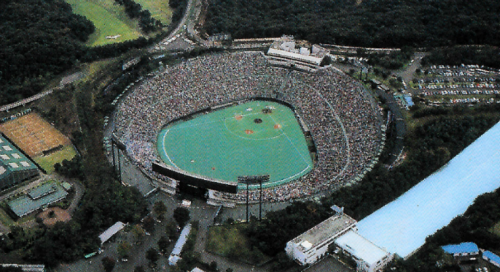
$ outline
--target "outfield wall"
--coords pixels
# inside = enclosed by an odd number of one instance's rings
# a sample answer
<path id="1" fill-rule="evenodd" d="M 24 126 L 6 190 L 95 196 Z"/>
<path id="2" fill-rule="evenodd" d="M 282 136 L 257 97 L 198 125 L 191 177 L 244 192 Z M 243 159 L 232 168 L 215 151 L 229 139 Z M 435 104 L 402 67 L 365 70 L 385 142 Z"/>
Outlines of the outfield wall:
<path id="1" fill-rule="evenodd" d="M 152 162 L 152 170 L 158 173 L 178 181 L 181 183 L 207 189 L 212 189 L 218 191 L 237 194 L 237 183 L 232 182 L 228 182 L 221 180 L 213 179 L 191 173 L 180 169 L 176 169 L 170 166 L 164 164 L 158 161 Z"/>

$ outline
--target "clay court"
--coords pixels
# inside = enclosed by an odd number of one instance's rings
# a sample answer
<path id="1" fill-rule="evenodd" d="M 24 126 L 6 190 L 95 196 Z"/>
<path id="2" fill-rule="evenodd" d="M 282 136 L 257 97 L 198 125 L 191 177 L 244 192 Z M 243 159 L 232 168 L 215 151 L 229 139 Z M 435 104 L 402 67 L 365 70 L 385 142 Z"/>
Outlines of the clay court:
<path id="1" fill-rule="evenodd" d="M 65 146 L 70 144 L 70 140 L 47 122 L 36 113 L 31 113 L 29 114 L 7 122 L 0 125 L 0 131 L 4 133 L 9 138 L 21 149 L 29 156 L 32 158 L 43 155 L 43 152 L 60 146 Z"/>
<path id="2" fill-rule="evenodd" d="M 37 215 L 37 217 L 42 219 L 44 224 L 49 227 L 50 227 L 54 226 L 56 222 L 66 222 L 70 221 L 71 217 L 71 216 L 67 210 L 62 209 L 58 207 L 52 207 L 54 208 L 49 208 Z M 50 218 L 49 213 L 51 212 L 49 211 L 54 211 L 54 217 Z"/>

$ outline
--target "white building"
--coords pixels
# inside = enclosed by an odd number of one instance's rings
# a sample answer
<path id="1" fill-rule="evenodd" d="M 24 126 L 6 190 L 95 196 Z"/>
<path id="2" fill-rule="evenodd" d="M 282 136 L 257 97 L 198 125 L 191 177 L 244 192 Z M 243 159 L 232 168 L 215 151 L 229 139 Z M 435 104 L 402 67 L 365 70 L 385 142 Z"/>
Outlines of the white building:
<path id="1" fill-rule="evenodd" d="M 171 254 L 168 259 L 170 267 L 176 265 L 179 260 L 181 259 L 180 254 L 181 256 L 182 249 L 186 242 L 191 229 L 191 224 L 187 224 L 183 229 L 173 249 Z"/>
<path id="2" fill-rule="evenodd" d="M 341 249 L 344 254 L 349 256 L 357 263 L 357 271 L 369 272 L 382 271 L 386 264 L 387 264 L 393 259 L 393 255 L 381 248 L 377 246 L 353 230 L 350 230 L 335 240 L 335 244 Z"/>
<path id="3" fill-rule="evenodd" d="M 328 251 L 329 245 L 335 244 L 336 248 L 346 256 L 351 258 L 355 261 L 357 266 L 356 271 L 371 272 L 381 271 L 392 259 L 393 255 L 365 238 L 358 234 L 356 226 L 357 221 L 342 212 L 344 210 L 334 205 L 332 208 L 338 213 L 329 218 L 295 238 L 287 243 L 285 250 L 288 256 L 302 265 L 313 264 L 320 260 Z"/>
<path id="4" fill-rule="evenodd" d="M 100 235 L 99 234 L 99 238 L 101 241 L 101 245 L 103 244 L 113 236 L 125 227 L 125 224 L 119 221 L 105 231 Z"/>
<path id="5" fill-rule="evenodd" d="M 310 64 L 319 66 L 328 52 L 327 50 L 317 45 L 313 45 L 310 49 L 303 46 L 296 48 L 296 43 L 293 36 L 288 36 L 284 35 L 278 40 L 274 42 L 270 47 L 267 53 L 269 56 Z"/>
<path id="6" fill-rule="evenodd" d="M 357 221 L 350 217 L 344 214 L 337 214 L 329 218 L 297 237 L 287 243 L 285 250 L 288 256 L 302 265 L 311 264 L 316 262 L 324 256 L 328 250 L 328 246 L 334 242 L 336 238 L 345 233 L 356 226 Z"/>

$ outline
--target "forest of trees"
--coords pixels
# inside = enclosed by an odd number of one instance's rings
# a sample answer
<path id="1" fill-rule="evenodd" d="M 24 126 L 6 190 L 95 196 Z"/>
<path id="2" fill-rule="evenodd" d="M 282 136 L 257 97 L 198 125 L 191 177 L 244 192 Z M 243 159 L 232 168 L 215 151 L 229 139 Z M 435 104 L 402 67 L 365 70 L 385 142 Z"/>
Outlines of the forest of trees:
<path id="1" fill-rule="evenodd" d="M 0 2 L 0 99 L 2 105 L 38 93 L 52 77 L 72 67 L 85 53 L 85 47 L 82 42 L 86 41 L 89 35 L 94 32 L 95 26 L 84 17 L 73 13 L 70 5 L 61 0 L 29 0 L 21 1 L 7 0 Z"/>
<path id="2" fill-rule="evenodd" d="M 432 50 L 429 55 L 428 55 L 422 59 L 422 65 L 438 64 L 451 65 L 471 64 L 478 65 L 484 65 L 488 67 L 500 68 L 500 49 L 492 46 L 452 46 L 454 47 L 439 48 Z"/>
<path id="3" fill-rule="evenodd" d="M 429 46 L 442 46 L 460 44 L 483 44 L 500 45 L 500 22 L 497 17 L 500 12 L 500 2 L 493 0 L 480 0 L 476 1 L 460 0 L 421 1 L 417 0 L 396 1 L 392 0 L 366 0 L 362 1 L 346 0 L 279 0 L 257 1 L 235 0 L 210 0 L 205 28 L 209 34 L 224 32 L 232 34 L 232 38 L 274 37 L 286 34 L 309 40 L 314 43 L 333 43 L 337 44 L 376 47 Z"/>
<path id="4" fill-rule="evenodd" d="M 137 18 L 139 19 L 139 25 L 141 29 L 144 33 L 149 33 L 157 30 L 162 27 L 162 23 L 151 16 L 150 10 L 143 10 L 141 5 L 132 0 L 115 0 L 115 2 L 125 7 L 125 11 L 128 17 L 132 19 Z"/>
<path id="5" fill-rule="evenodd" d="M 142 37 L 134 40 L 93 47 L 88 47 L 84 44 L 88 38 L 95 30 L 93 23 L 82 16 L 74 14 L 70 5 L 62 0 L 26 0 L 22 1 L 6 0 L 0 2 L 0 99 L 2 106 L 39 93 L 51 79 L 81 62 L 89 62 L 104 58 L 116 57 L 134 48 L 142 48 L 158 41 L 165 33 L 149 39 Z M 155 31 L 161 26 L 160 22 L 151 17 L 150 12 L 142 9 L 141 5 L 129 0 L 116 0 L 126 6 L 127 12 L 131 18 L 136 18 L 145 33 Z M 174 9 L 172 23 L 166 31 L 171 31 L 182 17 L 187 5 L 187 0 L 171 1 L 170 6 Z"/>

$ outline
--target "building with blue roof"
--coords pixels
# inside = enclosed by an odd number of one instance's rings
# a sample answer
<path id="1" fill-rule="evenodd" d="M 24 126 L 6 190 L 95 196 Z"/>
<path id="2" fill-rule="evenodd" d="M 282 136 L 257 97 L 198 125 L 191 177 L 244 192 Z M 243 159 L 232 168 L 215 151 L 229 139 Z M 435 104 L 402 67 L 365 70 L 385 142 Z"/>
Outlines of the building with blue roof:
<path id="1" fill-rule="evenodd" d="M 489 251 L 484 251 L 482 257 L 485 260 L 497 267 L 500 268 L 500 257 L 497 255 Z"/>
<path id="2" fill-rule="evenodd" d="M 471 242 L 463 242 L 465 243 L 456 244 L 452 244 L 444 246 L 441 246 L 445 253 L 456 255 L 454 254 L 466 255 L 475 254 L 475 255 L 479 254 L 479 249 L 477 245 L 475 243 Z"/>
<path id="3" fill-rule="evenodd" d="M 462 242 L 464 243 L 446 245 L 441 247 L 445 253 L 453 255 L 453 259 L 457 264 L 466 263 L 470 263 L 470 261 L 476 262 L 480 256 L 479 257 L 480 251 L 478 247 L 475 243 L 471 242 Z"/>

